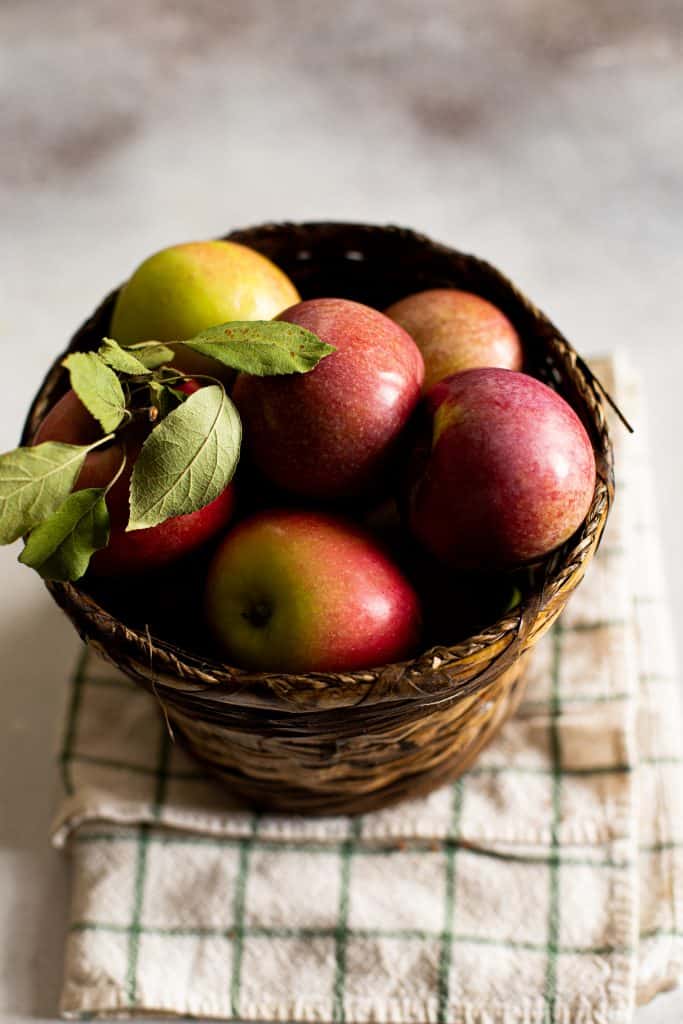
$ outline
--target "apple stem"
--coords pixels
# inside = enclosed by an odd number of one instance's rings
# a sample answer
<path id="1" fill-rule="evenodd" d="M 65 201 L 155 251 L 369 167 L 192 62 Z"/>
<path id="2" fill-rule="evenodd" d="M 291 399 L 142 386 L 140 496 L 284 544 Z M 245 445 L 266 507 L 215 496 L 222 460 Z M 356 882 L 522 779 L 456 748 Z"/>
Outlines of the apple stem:
<path id="1" fill-rule="evenodd" d="M 87 453 L 97 448 L 109 443 L 114 440 L 116 435 L 115 432 L 110 432 L 109 434 L 105 435 L 89 445 L 85 446 Z"/>
<path id="2" fill-rule="evenodd" d="M 123 442 L 123 456 L 120 464 L 116 472 L 105 488 L 105 496 L 112 489 L 120 477 L 125 467 L 127 459 L 127 454 L 125 442 Z"/>
<path id="3" fill-rule="evenodd" d="M 142 419 L 147 421 L 154 422 L 158 415 L 158 409 L 152 405 L 144 405 L 146 406 L 141 406 L 131 411 L 130 414 L 131 421 L 135 419 Z"/>
<path id="4" fill-rule="evenodd" d="M 171 384 L 180 381 L 207 381 L 218 386 L 223 390 L 225 390 L 223 382 L 217 378 L 206 374 L 183 374 L 179 373 L 173 376 L 165 376 L 161 382 L 165 384 Z"/>

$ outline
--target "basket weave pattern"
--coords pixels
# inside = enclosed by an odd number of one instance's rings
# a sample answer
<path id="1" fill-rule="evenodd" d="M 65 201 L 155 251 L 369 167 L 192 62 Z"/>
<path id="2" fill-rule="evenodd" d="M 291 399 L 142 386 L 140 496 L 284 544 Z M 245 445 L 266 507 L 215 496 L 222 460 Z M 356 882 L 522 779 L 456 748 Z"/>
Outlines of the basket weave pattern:
<path id="1" fill-rule="evenodd" d="M 403 296 L 425 288 L 456 286 L 479 293 L 503 310 L 517 328 L 525 346 L 528 370 L 560 392 L 579 414 L 592 439 L 598 472 L 594 496 L 585 524 L 571 540 L 546 560 L 539 584 L 522 605 L 478 635 L 452 646 L 434 646 L 408 661 L 350 673 L 260 674 L 237 669 L 124 623 L 79 585 L 48 582 L 47 587 L 86 641 L 157 697 L 182 744 L 234 792 L 261 806 L 306 813 L 360 813 L 433 788 L 463 772 L 516 707 L 523 693 L 523 668 L 528 652 L 559 614 L 598 546 L 613 496 L 612 455 L 601 388 L 578 355 L 547 318 L 490 264 L 437 244 L 409 230 L 340 223 L 266 225 L 227 236 L 261 251 L 290 275 L 303 297 L 344 296 L 382 309 Z M 32 407 L 24 431 L 24 444 L 33 436 L 42 417 L 67 386 L 61 358 L 53 365 Z M 115 294 L 110 296 L 74 336 L 68 350 L 92 349 L 107 332 Z"/>

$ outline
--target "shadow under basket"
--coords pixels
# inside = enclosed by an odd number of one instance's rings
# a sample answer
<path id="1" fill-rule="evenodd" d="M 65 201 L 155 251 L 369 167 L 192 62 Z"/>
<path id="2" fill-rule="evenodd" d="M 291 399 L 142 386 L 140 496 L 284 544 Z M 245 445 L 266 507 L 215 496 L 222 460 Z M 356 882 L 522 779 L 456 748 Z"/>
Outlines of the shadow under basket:
<path id="1" fill-rule="evenodd" d="M 348 673 L 279 674 L 246 672 L 124 623 L 82 586 L 51 582 L 46 585 L 86 642 L 156 697 L 171 721 L 175 738 L 235 795 L 257 806 L 306 814 L 360 813 L 428 791 L 465 771 L 515 708 L 522 696 L 524 665 L 532 647 L 554 621 L 586 569 L 598 545 L 613 496 L 612 452 L 606 424 L 604 392 L 579 356 L 546 317 L 491 265 L 405 229 L 342 223 L 282 224 L 240 230 L 227 237 L 255 248 L 275 262 L 291 277 L 304 298 L 323 296 L 347 297 L 381 309 L 406 295 L 426 288 L 455 286 L 478 293 L 502 309 L 516 327 L 524 343 L 528 371 L 557 390 L 575 409 L 591 436 L 596 458 L 597 482 L 590 511 L 580 530 L 544 563 L 534 588 L 516 609 L 478 635 L 451 646 L 433 646 L 411 660 Z M 59 357 L 39 391 L 24 429 L 24 444 L 32 437 L 41 419 L 67 386 Z M 69 350 L 93 349 L 108 332 L 114 292 L 73 337 Z"/>

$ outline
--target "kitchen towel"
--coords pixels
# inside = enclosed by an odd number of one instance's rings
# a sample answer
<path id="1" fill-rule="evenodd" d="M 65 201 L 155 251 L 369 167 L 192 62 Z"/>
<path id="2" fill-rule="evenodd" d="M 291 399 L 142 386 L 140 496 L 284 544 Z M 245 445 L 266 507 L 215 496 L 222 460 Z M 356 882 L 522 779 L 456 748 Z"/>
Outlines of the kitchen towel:
<path id="1" fill-rule="evenodd" d="M 72 862 L 72 899 L 61 1010 L 64 1016 L 186 1015 L 253 1021 L 389 1022 L 493 1024 L 628 1024 L 636 1004 L 677 983 L 683 972 L 683 810 L 679 702 L 668 610 L 663 595 L 637 380 L 628 367 L 610 358 L 593 367 L 638 429 L 633 437 L 614 423 L 618 494 L 600 550 L 564 613 L 533 654 L 526 694 L 520 709 L 464 777 L 429 796 L 364 816 L 314 819 L 253 813 L 235 803 L 174 745 L 152 699 L 94 656 L 84 653 L 73 681 L 61 761 L 66 793 L 55 824 L 54 842 L 69 849 Z"/>

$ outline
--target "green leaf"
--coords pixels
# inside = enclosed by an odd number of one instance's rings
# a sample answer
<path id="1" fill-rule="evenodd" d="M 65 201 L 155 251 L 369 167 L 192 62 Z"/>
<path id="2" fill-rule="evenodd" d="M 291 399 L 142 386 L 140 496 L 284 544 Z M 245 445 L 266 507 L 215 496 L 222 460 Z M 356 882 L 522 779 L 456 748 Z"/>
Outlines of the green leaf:
<path id="1" fill-rule="evenodd" d="M 86 488 L 70 494 L 54 514 L 45 520 L 32 531 L 19 558 L 20 562 L 37 570 L 44 579 L 71 581 L 79 579 L 85 572 L 93 553 L 107 545 L 109 538 L 109 515 L 105 500 L 105 490 L 101 488 Z"/>
<path id="2" fill-rule="evenodd" d="M 113 431 L 122 421 L 126 413 L 126 401 L 121 385 L 115 373 L 102 359 L 98 354 L 90 352 L 77 352 L 66 357 L 62 364 L 69 370 L 72 387 L 82 402 L 95 419 L 99 422 L 106 433 Z"/>
<path id="3" fill-rule="evenodd" d="M 146 374 L 150 372 L 147 366 L 139 359 L 129 351 L 121 347 L 115 340 L 104 337 L 98 352 L 99 357 L 109 366 L 116 371 L 129 375 L 137 375 Z"/>
<path id="4" fill-rule="evenodd" d="M 174 351 L 167 346 L 155 341 L 144 341 L 130 346 L 126 346 L 126 351 L 134 353 L 135 357 L 142 363 L 147 370 L 153 370 L 158 368 L 163 365 L 172 363 L 175 355 Z"/>
<path id="5" fill-rule="evenodd" d="M 11 543 L 54 512 L 72 489 L 87 454 L 93 446 L 77 446 L 56 442 L 45 442 L 32 447 L 21 447 L 0 456 L 0 544 Z"/>
<path id="6" fill-rule="evenodd" d="M 131 530 L 154 526 L 169 518 L 194 512 L 213 501 L 230 482 L 238 462 L 241 437 L 241 425 L 237 411 L 221 386 L 208 386 L 195 392 L 153 429 L 143 445 L 133 468 L 130 497 L 130 520 L 126 529 Z"/>
<path id="7" fill-rule="evenodd" d="M 327 344 L 311 332 L 297 325 L 282 321 L 253 321 L 228 323 L 211 327 L 191 339 L 174 343 L 215 359 L 222 364 L 239 371 L 259 376 L 309 372 L 326 356 L 335 351 L 334 347 Z"/>

